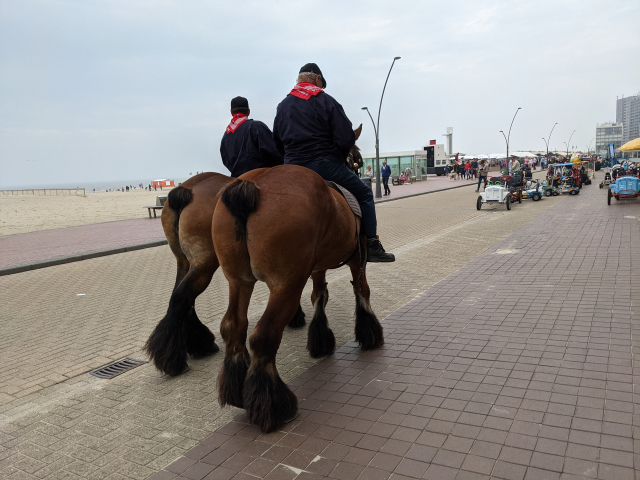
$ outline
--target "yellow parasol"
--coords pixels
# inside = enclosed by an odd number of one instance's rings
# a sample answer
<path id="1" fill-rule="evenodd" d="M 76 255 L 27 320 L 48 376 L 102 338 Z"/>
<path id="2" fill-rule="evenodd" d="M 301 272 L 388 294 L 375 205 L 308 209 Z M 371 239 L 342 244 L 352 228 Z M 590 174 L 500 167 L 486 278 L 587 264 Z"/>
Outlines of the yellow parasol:
<path id="1" fill-rule="evenodd" d="M 640 137 L 639 137 L 621 146 L 618 150 L 623 151 L 633 151 L 640 150 Z"/>

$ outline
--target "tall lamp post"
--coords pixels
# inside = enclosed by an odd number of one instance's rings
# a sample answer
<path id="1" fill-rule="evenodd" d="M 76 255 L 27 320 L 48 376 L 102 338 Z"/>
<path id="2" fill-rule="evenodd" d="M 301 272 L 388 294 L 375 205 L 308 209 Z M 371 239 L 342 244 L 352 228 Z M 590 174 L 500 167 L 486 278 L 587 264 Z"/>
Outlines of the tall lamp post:
<path id="1" fill-rule="evenodd" d="M 376 146 L 375 144 L 376 152 L 376 189 L 375 198 L 382 198 L 381 187 L 381 180 L 379 158 L 379 124 L 381 108 L 383 98 L 386 87 L 391 71 L 395 63 L 395 61 L 401 59 L 401 57 L 394 57 L 393 61 L 385 81 L 381 97 L 378 114 L 377 121 L 377 126 L 374 121 L 367 107 L 362 107 L 362 110 L 366 110 L 370 117 L 372 122 L 376 139 Z"/>
<path id="2" fill-rule="evenodd" d="M 562 142 L 565 143 L 567 149 L 566 150 L 566 155 L 568 158 L 569 154 L 569 148 L 571 139 L 576 130 L 574 130 L 571 135 L 568 142 Z"/>
<path id="3" fill-rule="evenodd" d="M 590 155 L 590 147 L 594 140 L 595 139 L 592 139 L 589 144 L 588 147 L 587 155 Z"/>
<path id="4" fill-rule="evenodd" d="M 543 139 L 545 142 L 547 149 L 547 158 L 548 160 L 549 152 L 549 148 L 550 138 L 553 131 L 555 127 L 558 123 L 556 122 L 552 128 L 552 129 L 549 135 L 548 139 Z"/>
<path id="5" fill-rule="evenodd" d="M 521 108 L 522 107 L 518 107 L 515 113 L 510 126 L 509 131 L 507 136 L 503 131 L 500 131 L 503 135 L 505 139 L 507 152 L 506 150 L 506 158 L 508 163 L 509 157 L 509 144 L 511 128 L 518 112 Z"/>

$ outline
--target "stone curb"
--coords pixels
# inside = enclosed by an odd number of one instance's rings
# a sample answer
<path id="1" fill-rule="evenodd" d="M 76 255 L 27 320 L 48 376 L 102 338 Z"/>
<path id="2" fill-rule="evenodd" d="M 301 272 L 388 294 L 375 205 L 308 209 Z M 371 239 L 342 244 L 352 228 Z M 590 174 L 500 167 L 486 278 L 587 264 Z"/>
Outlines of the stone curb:
<path id="1" fill-rule="evenodd" d="M 383 203 L 400 200 L 407 198 L 434 193 L 440 192 L 453 189 L 466 187 L 471 186 L 477 186 L 477 181 L 476 183 L 456 185 L 449 187 L 428 191 L 410 194 L 395 198 L 391 198 L 383 199 L 375 201 L 375 204 Z"/>
<path id="2" fill-rule="evenodd" d="M 154 247 L 160 246 L 169 244 L 166 239 L 162 239 L 119 247 L 86 252 L 81 254 L 77 254 L 49 259 L 41 261 L 0 268 L 0 276 L 8 275 L 69 263 L 95 258 L 110 255 L 122 253 Z"/>

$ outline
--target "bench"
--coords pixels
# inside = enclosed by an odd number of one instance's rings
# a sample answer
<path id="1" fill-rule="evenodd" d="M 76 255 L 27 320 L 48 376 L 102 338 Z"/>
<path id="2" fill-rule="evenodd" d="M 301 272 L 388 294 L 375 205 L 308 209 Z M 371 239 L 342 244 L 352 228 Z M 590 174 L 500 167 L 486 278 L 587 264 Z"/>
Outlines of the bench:
<path id="1" fill-rule="evenodd" d="M 163 206 L 166 201 L 168 196 L 166 195 L 160 195 L 156 197 L 156 205 L 154 206 L 150 206 L 142 207 L 148 209 L 149 218 L 152 218 L 151 215 L 152 209 L 153 211 L 153 218 L 157 219 L 156 210 L 162 210 Z"/>
<path id="2" fill-rule="evenodd" d="M 149 219 L 150 218 L 152 218 L 151 213 L 153 209 L 153 218 L 157 218 L 156 211 L 157 210 L 162 210 L 163 208 L 163 206 L 147 206 L 142 208 L 148 208 Z"/>

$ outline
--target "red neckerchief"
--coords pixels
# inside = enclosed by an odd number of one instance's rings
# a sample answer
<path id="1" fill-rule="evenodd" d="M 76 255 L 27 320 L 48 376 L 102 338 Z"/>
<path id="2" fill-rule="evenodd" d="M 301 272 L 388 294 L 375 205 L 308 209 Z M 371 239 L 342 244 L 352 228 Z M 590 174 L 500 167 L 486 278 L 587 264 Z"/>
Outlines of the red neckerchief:
<path id="1" fill-rule="evenodd" d="M 313 96 L 317 95 L 324 90 L 308 82 L 300 82 L 294 86 L 290 93 L 290 94 L 295 96 L 304 100 L 309 100 Z"/>
<path id="2" fill-rule="evenodd" d="M 234 133 L 239 126 L 249 118 L 244 114 L 240 113 L 235 113 L 237 114 L 234 114 L 230 123 L 226 128 L 226 133 Z"/>

